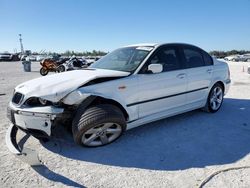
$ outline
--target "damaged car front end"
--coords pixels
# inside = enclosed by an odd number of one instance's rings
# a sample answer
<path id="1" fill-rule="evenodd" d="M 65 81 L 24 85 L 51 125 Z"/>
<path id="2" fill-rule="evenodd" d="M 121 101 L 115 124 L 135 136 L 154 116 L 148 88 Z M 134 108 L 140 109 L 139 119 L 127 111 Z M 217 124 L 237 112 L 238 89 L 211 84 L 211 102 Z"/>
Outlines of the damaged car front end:
<path id="1" fill-rule="evenodd" d="M 6 144 L 10 151 L 18 157 L 18 158 L 31 165 L 37 165 L 41 164 L 40 160 L 35 150 L 30 149 L 23 147 L 21 143 L 17 141 L 19 131 L 23 132 L 28 137 L 32 136 L 40 140 L 49 139 L 52 135 L 53 129 L 60 124 L 69 124 L 69 126 L 76 109 L 81 105 L 87 105 L 96 97 L 92 97 L 89 93 L 80 91 L 80 88 L 87 84 L 90 85 L 90 81 L 97 80 L 100 78 L 108 78 L 106 77 L 118 78 L 129 75 L 129 73 L 117 71 L 90 69 L 79 70 L 62 73 L 48 76 L 49 77 L 42 77 L 22 83 L 15 88 L 12 99 L 9 103 L 7 110 L 7 114 L 10 124 L 6 134 Z M 22 137 L 20 140 L 24 140 Z"/>
<path id="2" fill-rule="evenodd" d="M 62 116 L 64 109 L 59 107 L 56 107 L 52 105 L 48 105 L 44 103 L 42 105 L 42 101 L 34 107 L 29 106 L 28 103 L 32 99 L 27 99 L 26 101 L 22 102 L 24 98 L 20 92 L 16 92 L 13 97 L 7 109 L 7 116 L 10 121 L 10 125 L 7 131 L 6 136 L 6 142 L 7 146 L 11 152 L 15 154 L 20 159 L 24 161 L 32 166 L 36 165 L 40 165 L 40 160 L 36 151 L 22 146 L 17 142 L 17 134 L 19 130 L 25 133 L 25 135 L 32 136 L 39 139 L 45 139 L 51 136 L 51 127 L 55 124 L 56 120 Z"/>

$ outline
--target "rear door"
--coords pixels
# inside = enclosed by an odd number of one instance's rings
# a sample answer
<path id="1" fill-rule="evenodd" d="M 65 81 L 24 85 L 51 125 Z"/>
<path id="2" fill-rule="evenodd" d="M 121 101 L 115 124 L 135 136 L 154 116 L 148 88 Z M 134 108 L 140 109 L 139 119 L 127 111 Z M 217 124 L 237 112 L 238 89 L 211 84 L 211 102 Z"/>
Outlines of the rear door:
<path id="1" fill-rule="evenodd" d="M 158 49 L 149 59 L 148 61 L 142 68 L 138 75 L 138 95 L 139 97 L 137 102 L 139 110 L 139 116 L 140 118 L 157 113 L 161 112 L 166 113 L 171 110 L 175 109 L 182 106 L 186 102 L 186 98 L 187 80 L 186 72 L 181 61 L 178 48 L 174 46 L 163 46 Z M 154 73 L 147 72 L 148 64 L 163 64 L 163 72 L 159 73 L 152 74 Z"/>
<path id="2" fill-rule="evenodd" d="M 199 105 L 206 100 L 209 86 L 210 87 L 213 71 L 213 61 L 210 55 L 207 54 L 207 53 L 200 49 L 196 47 L 190 46 L 187 45 L 182 47 L 183 60 L 186 64 L 187 69 L 187 79 L 188 83 L 187 88 L 187 101 L 189 104 L 192 103 Z"/>

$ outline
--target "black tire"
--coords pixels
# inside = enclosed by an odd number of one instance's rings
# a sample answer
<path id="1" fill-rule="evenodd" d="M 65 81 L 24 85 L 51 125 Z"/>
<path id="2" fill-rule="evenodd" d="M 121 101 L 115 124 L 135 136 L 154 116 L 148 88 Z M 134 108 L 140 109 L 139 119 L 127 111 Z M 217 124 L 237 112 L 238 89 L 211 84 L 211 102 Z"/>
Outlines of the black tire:
<path id="1" fill-rule="evenodd" d="M 59 65 L 57 69 L 57 72 L 61 73 L 59 72 L 65 72 L 65 67 L 63 65 Z"/>
<path id="2" fill-rule="evenodd" d="M 116 106 L 109 104 L 98 104 L 100 105 L 92 106 L 86 109 L 80 106 L 78 110 L 77 111 L 72 123 L 72 130 L 74 141 L 78 144 L 83 146 L 92 147 L 100 146 L 108 144 L 114 141 L 119 138 L 126 129 L 126 122 L 123 114 L 121 110 Z M 104 144 L 91 146 L 92 145 L 87 145 L 82 142 L 82 139 L 85 133 L 91 129 L 92 129 L 106 123 L 113 123 L 119 125 L 121 129 L 121 133 L 119 133 L 119 136 L 113 140 L 109 142 Z"/>
<path id="3" fill-rule="evenodd" d="M 224 96 L 224 90 L 223 86 L 219 83 L 216 83 L 211 89 L 209 93 L 205 107 L 204 106 L 203 110 L 210 113 L 214 113 L 218 111 L 221 107 L 223 102 Z M 222 97 L 221 102 L 218 108 L 217 109 L 213 109 L 212 105 L 211 104 L 210 100 L 213 94 L 213 92 L 215 89 L 216 88 L 220 88 L 222 92 Z"/>
<path id="4" fill-rule="evenodd" d="M 46 69 L 42 67 L 40 70 L 40 74 L 43 76 L 46 76 L 47 75 L 49 71 Z"/>

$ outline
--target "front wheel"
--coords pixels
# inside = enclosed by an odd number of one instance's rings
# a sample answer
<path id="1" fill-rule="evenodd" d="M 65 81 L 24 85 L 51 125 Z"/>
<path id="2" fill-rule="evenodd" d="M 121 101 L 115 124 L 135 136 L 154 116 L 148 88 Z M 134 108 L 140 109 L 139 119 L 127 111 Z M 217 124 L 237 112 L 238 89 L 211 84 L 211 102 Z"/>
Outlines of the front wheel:
<path id="1" fill-rule="evenodd" d="M 42 67 L 40 70 L 40 74 L 43 76 L 46 76 L 48 73 L 49 72 L 48 69 L 46 69 Z"/>
<path id="2" fill-rule="evenodd" d="M 110 143 L 114 141 L 120 137 L 126 128 L 126 122 L 123 114 L 119 108 L 113 105 L 107 104 L 100 104 L 95 106 L 89 107 L 87 110 L 79 108 L 73 120 L 72 126 L 72 130 L 74 139 L 77 144 L 89 147 L 93 147 L 102 146 Z"/>
<path id="3" fill-rule="evenodd" d="M 222 84 L 216 83 L 212 88 L 210 91 L 210 92 L 208 96 L 206 106 L 205 105 L 204 110 L 208 112 L 213 113 L 217 112 L 220 108 L 223 102 L 224 92 L 223 87 L 220 85 Z"/>

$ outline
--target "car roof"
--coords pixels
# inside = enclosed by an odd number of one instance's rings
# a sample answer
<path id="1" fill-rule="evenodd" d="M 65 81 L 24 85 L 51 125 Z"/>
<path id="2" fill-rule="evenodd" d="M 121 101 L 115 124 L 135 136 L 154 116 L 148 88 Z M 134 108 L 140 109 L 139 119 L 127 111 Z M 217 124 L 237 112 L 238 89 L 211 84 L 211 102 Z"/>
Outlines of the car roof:
<path id="1" fill-rule="evenodd" d="M 183 45 L 188 46 L 192 46 L 198 48 L 200 47 L 191 44 L 185 43 L 138 43 L 140 44 L 135 44 L 124 46 L 125 47 L 147 47 L 145 46 L 150 47 L 155 47 L 165 45 L 181 45 L 179 46 Z"/>
<path id="2" fill-rule="evenodd" d="M 124 46 L 125 47 L 146 47 L 144 46 L 150 47 L 154 47 L 158 45 L 157 43 L 138 43 L 140 44 L 135 44 Z"/>

